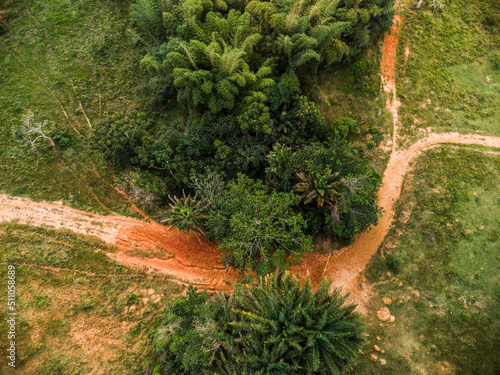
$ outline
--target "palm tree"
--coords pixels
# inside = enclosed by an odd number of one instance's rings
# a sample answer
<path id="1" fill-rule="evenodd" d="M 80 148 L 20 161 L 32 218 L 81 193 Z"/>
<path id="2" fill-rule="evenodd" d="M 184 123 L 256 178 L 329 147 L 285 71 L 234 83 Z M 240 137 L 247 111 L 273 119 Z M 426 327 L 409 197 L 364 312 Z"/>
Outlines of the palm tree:
<path id="1" fill-rule="evenodd" d="M 341 289 L 336 288 L 330 293 L 331 281 L 324 278 L 314 294 L 308 279 L 302 288 L 300 280 L 287 271 L 282 275 L 270 274 L 261 279 L 257 288 L 250 285 L 237 288 L 234 293 L 232 303 L 232 311 L 235 316 L 231 324 L 239 335 L 234 342 L 235 346 L 232 355 L 236 358 L 225 362 L 238 362 L 252 374 L 341 374 L 357 362 L 357 356 L 361 347 L 366 341 L 364 337 L 365 324 L 360 313 L 355 312 L 356 304 L 343 305 L 348 295 L 341 296 Z"/>
<path id="2" fill-rule="evenodd" d="M 170 229 L 173 227 L 188 234 L 191 231 L 195 232 L 199 241 L 198 233 L 204 234 L 203 229 L 203 222 L 206 218 L 205 213 L 206 205 L 204 200 L 196 200 L 196 194 L 194 198 L 189 195 L 186 197 L 183 190 L 183 198 L 169 197 L 172 202 L 170 205 L 170 209 L 167 213 L 167 219 L 161 221 L 171 225 Z"/>
<path id="3" fill-rule="evenodd" d="M 307 204 L 314 200 L 317 200 L 318 207 L 322 207 L 326 201 L 332 207 L 336 195 L 339 195 L 337 190 L 341 183 L 340 181 L 335 181 L 335 179 L 339 173 L 331 173 L 331 168 L 326 167 L 323 172 L 312 172 L 307 175 L 303 172 L 296 174 L 302 182 L 301 182 L 296 185 L 298 191 L 303 193 L 300 198 L 305 198 L 304 204 Z"/>

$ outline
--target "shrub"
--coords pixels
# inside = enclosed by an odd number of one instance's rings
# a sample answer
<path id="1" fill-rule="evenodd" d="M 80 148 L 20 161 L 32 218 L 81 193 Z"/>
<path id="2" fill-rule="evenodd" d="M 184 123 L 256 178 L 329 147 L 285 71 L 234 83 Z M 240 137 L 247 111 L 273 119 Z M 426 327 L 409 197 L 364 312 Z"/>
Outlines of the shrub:
<path id="1" fill-rule="evenodd" d="M 403 267 L 403 263 L 401 258 L 398 256 L 394 254 L 389 254 L 386 260 L 387 265 L 390 270 L 395 274 L 397 274 L 401 272 Z"/>

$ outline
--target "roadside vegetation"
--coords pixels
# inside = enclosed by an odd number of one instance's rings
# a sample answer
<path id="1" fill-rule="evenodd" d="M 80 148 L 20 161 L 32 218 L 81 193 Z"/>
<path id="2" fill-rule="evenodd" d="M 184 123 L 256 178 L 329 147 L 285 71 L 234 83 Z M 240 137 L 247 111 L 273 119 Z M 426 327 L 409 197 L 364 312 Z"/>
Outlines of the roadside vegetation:
<path id="1" fill-rule="evenodd" d="M 366 275 L 373 284 L 374 295 L 370 304 L 370 313 L 367 319 L 369 338 L 361 364 L 357 367 L 357 371 L 366 374 L 418 374 L 424 372 L 430 374 L 495 374 L 499 364 L 496 349 L 499 345 L 498 282 L 498 249 L 500 245 L 498 208 L 499 204 L 500 166 L 498 155 L 489 155 L 485 148 L 442 146 L 426 152 L 417 160 L 413 172 L 406 178 L 402 195 L 398 201 L 394 225 L 377 255 L 367 269 Z M 375 313 L 385 306 L 396 319 L 393 323 L 379 321 Z M 379 357 L 375 362 L 370 359 L 372 354 Z M 375 350 L 375 345 L 386 353 Z M 388 363 L 381 365 L 382 358 Z"/>
<path id="2" fill-rule="evenodd" d="M 496 1 L 460 1 L 424 1 L 418 10 L 412 8 L 404 14 L 404 25 L 401 32 L 398 51 L 398 95 L 401 101 L 400 118 L 402 125 L 399 130 L 401 135 L 416 136 L 422 131 L 430 127 L 437 131 L 457 131 L 463 133 L 478 133 L 499 136 L 500 104 L 500 4 Z M 442 4 L 433 8 L 432 3 Z"/>

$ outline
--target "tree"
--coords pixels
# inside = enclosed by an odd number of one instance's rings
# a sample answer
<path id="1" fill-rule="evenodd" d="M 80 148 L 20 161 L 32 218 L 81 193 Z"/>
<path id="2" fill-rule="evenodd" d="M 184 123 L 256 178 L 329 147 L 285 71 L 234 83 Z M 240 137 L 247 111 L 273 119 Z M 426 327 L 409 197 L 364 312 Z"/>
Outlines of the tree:
<path id="1" fill-rule="evenodd" d="M 229 362 L 245 364 L 241 367 L 249 368 L 251 374 L 342 374 L 356 363 L 361 346 L 366 342 L 364 335 L 365 326 L 361 314 L 355 312 L 356 304 L 343 305 L 348 295 L 341 296 L 341 289 L 335 288 L 331 293 L 331 280 L 323 279 L 317 291 L 313 292 L 308 279 L 302 287 L 300 280 L 288 272 L 282 274 L 270 274 L 261 279 L 257 288 L 250 285 L 234 289 L 231 309 L 234 319 L 229 323 L 237 332 L 233 357 Z"/>
<path id="2" fill-rule="evenodd" d="M 33 151 L 37 151 L 37 145 L 36 145 L 39 140 L 45 140 L 49 142 L 52 146 L 56 146 L 53 140 L 49 135 L 49 130 L 47 129 L 49 124 L 47 120 L 39 121 L 35 120 L 34 114 L 30 109 L 27 114 L 23 118 L 23 122 L 21 126 L 13 129 L 14 137 L 16 138 L 23 144 L 29 145 Z"/>
<path id="3" fill-rule="evenodd" d="M 103 154 L 106 159 L 115 163 L 129 164 L 137 154 L 136 150 L 141 144 L 141 140 L 147 133 L 147 129 L 151 126 L 151 122 L 144 112 L 131 111 L 129 112 L 117 112 L 110 116 L 106 116 L 100 123 L 95 125 L 90 134 L 89 141 L 91 148 Z"/>
<path id="4" fill-rule="evenodd" d="M 365 165 L 364 170 L 357 174 L 349 174 L 341 178 L 341 184 L 339 190 L 339 195 L 334 205 L 331 206 L 330 213 L 327 217 L 328 224 L 331 232 L 336 235 L 349 241 L 353 239 L 357 234 L 366 229 L 371 225 L 377 223 L 379 215 L 381 211 L 377 204 L 377 198 L 375 193 L 380 185 L 381 177 L 376 171 Z"/>
<path id="5" fill-rule="evenodd" d="M 158 364 L 154 374 L 191 375 L 268 375 L 319 375 L 342 374 L 356 363 L 361 346 L 366 342 L 364 335 L 365 326 L 361 314 L 355 312 L 356 304 L 344 304 L 348 295 L 343 296 L 338 288 L 332 290 L 331 281 L 324 278 L 316 292 L 312 291 L 309 279 L 303 283 L 288 272 L 280 274 L 269 274 L 256 284 L 236 285 L 229 300 L 221 293 L 209 299 L 206 291 L 198 292 L 190 285 L 185 296 L 176 297 L 171 305 L 165 308 L 163 322 L 154 333 L 153 346 Z"/>
<path id="6" fill-rule="evenodd" d="M 225 299 L 223 295 L 216 295 L 214 302 L 209 299 L 206 291 L 199 292 L 190 284 L 186 296 L 176 297 L 172 303 L 165 309 L 163 322 L 155 332 L 153 342 L 153 350 L 159 360 L 162 374 L 185 375 L 203 374 L 211 366 L 226 340 L 224 331 L 225 313 L 227 308 Z"/>
<path id="7" fill-rule="evenodd" d="M 305 197 L 304 204 L 307 204 L 315 200 L 320 208 L 326 203 L 333 206 L 335 198 L 338 194 L 338 188 L 341 182 L 335 180 L 340 172 L 332 173 L 330 166 L 325 168 L 321 173 L 313 170 L 307 174 L 302 172 L 297 174 L 302 182 L 298 183 L 296 186 L 298 191 L 303 193 L 301 197 L 303 200 Z"/>
<path id="8" fill-rule="evenodd" d="M 265 275 L 270 270 L 277 267 L 282 269 L 286 268 L 285 253 L 289 252 L 297 258 L 308 252 L 312 251 L 312 239 L 303 233 L 306 224 L 301 215 L 294 212 L 293 207 L 299 203 L 300 198 L 294 194 L 284 193 L 267 192 L 264 185 L 258 181 L 254 181 L 245 175 L 239 174 L 236 180 L 228 182 L 226 190 L 216 199 L 216 204 L 210 206 L 206 228 L 209 235 L 217 240 L 219 247 L 225 251 L 224 263 L 244 271 L 247 267 Z"/>
<path id="9" fill-rule="evenodd" d="M 186 198 L 183 190 L 184 197 L 180 198 L 174 197 L 173 199 L 169 196 L 172 203 L 170 203 L 170 209 L 167 213 L 167 219 L 161 221 L 167 223 L 175 227 L 179 230 L 189 234 L 190 231 L 204 234 L 203 229 L 203 223 L 206 218 L 205 213 L 206 208 L 204 200 L 196 200 L 196 195 L 193 199 L 189 194 Z"/>

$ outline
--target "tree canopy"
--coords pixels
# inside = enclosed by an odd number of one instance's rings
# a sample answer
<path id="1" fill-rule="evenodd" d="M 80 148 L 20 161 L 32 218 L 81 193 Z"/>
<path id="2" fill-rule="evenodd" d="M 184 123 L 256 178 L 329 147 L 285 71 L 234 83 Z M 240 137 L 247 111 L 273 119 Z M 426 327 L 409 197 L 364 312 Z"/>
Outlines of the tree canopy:
<path id="1" fill-rule="evenodd" d="M 157 87 L 157 92 L 175 91 L 179 102 L 199 111 L 208 110 L 215 114 L 223 110 L 240 112 L 252 103 L 263 103 L 269 100 L 270 87 L 279 81 L 282 74 L 294 71 L 302 82 L 315 80 L 318 71 L 347 58 L 355 57 L 370 38 L 370 34 L 390 26 L 394 12 L 392 0 L 369 0 L 361 2 L 318 0 L 233 1 L 187 0 L 140 0 L 131 7 L 131 18 L 144 42 L 150 47 L 140 66 L 150 75 L 151 82 Z"/>
<path id="2" fill-rule="evenodd" d="M 257 284 L 236 285 L 229 300 L 223 295 L 215 295 L 212 302 L 205 292 L 198 292 L 190 285 L 186 297 L 177 297 L 171 305 L 165 309 L 163 322 L 154 335 L 154 350 L 159 364 L 156 369 L 158 374 L 234 374 L 316 375 L 342 374 L 356 363 L 360 349 L 365 342 L 364 334 L 365 326 L 361 314 L 356 312 L 356 304 L 344 304 L 348 295 L 342 295 L 340 289 L 331 287 L 331 281 L 324 279 L 314 293 L 308 280 L 302 285 L 299 279 L 286 272 L 281 274 L 270 274 L 261 278 Z"/>

